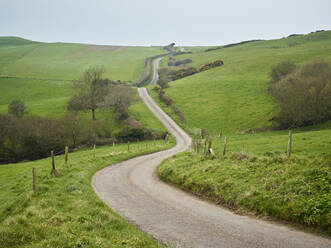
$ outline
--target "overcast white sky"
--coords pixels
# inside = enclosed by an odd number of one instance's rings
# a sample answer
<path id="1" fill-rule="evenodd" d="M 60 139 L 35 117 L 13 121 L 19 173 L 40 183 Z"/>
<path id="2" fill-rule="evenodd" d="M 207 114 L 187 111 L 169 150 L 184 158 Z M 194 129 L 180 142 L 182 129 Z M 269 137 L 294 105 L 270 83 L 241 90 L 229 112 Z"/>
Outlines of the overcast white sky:
<path id="1" fill-rule="evenodd" d="M 52 42 L 56 41 L 118 45 L 162 45 L 174 42 L 179 45 L 218 45 L 252 39 L 264 39 L 279 38 L 295 33 L 306 33 L 322 29 L 331 30 L 331 0 L 163 0 L 27 0 L 0 0 L 0 36 L 18 36 L 39 41 Z"/>

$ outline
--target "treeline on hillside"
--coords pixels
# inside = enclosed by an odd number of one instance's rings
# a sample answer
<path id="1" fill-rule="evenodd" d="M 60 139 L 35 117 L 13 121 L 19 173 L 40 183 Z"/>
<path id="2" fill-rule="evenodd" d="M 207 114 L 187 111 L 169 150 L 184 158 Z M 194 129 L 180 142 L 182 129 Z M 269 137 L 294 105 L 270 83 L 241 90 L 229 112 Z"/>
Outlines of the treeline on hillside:
<path id="1" fill-rule="evenodd" d="M 145 127 L 130 115 L 128 109 L 135 99 L 133 90 L 130 86 L 109 80 L 102 77 L 104 70 L 102 67 L 91 67 L 85 71 L 84 75 L 73 84 L 77 94 L 71 98 L 68 104 L 68 112 L 63 118 L 23 117 L 28 112 L 23 102 L 18 100 L 12 101 L 8 108 L 8 115 L 0 115 L 0 163 L 5 163 L 16 162 L 24 160 L 33 160 L 49 156 L 51 149 L 56 153 L 63 151 L 65 146 L 69 146 L 71 149 L 85 146 L 109 144 L 113 143 L 151 139 L 165 138 L 166 133 L 162 132 L 153 132 Z M 112 108 L 116 115 L 116 121 L 121 123 L 122 128 L 115 133 L 112 127 L 114 123 L 103 120 L 97 120 L 95 112 L 97 108 Z M 80 110 L 89 110 L 92 114 L 92 119 L 88 120 L 80 115 Z"/>
<path id="2" fill-rule="evenodd" d="M 249 40 L 236 43 L 232 43 L 227 45 L 216 47 L 210 48 L 205 50 L 205 52 L 208 52 L 218 50 L 220 49 L 232 47 L 241 45 L 253 42 L 262 41 L 264 41 L 260 39 L 256 39 L 254 40 Z"/>
<path id="3" fill-rule="evenodd" d="M 316 124 L 331 120 L 331 68 L 327 62 L 323 61 L 316 61 L 310 62 L 298 68 L 293 62 L 286 61 L 273 67 L 270 73 L 272 79 L 270 89 L 271 93 L 278 105 L 279 111 L 276 117 L 272 119 L 276 128 L 282 129 L 299 127 Z"/>

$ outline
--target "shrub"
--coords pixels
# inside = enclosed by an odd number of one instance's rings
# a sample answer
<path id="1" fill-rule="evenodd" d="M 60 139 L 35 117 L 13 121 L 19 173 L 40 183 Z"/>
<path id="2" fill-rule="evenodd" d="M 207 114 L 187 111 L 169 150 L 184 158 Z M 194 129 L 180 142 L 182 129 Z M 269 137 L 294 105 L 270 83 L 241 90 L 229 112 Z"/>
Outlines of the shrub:
<path id="1" fill-rule="evenodd" d="M 163 93 L 165 92 L 160 91 L 159 93 L 159 97 L 161 101 L 163 101 L 166 105 L 171 106 L 173 103 L 172 99 L 168 96 L 165 94 Z"/>
<path id="2" fill-rule="evenodd" d="M 138 140 L 142 140 L 151 139 L 153 136 L 151 131 L 146 128 L 142 126 L 125 126 L 117 133 L 116 137 L 119 142 L 126 142 L 128 141 L 135 142 Z"/>
<path id="3" fill-rule="evenodd" d="M 0 163 L 4 163 L 17 162 L 23 160 L 33 160 L 49 156 L 51 149 L 56 153 L 63 150 L 66 145 L 72 148 L 78 147 L 85 144 L 96 144 L 96 141 L 105 137 L 105 133 L 110 131 L 110 127 L 101 121 L 91 121 L 83 120 L 79 115 L 68 115 L 60 119 L 50 118 L 32 117 L 21 119 L 8 115 L 0 115 Z"/>
<path id="4" fill-rule="evenodd" d="M 178 115 L 181 120 L 181 121 L 186 122 L 186 119 L 182 112 L 174 105 L 172 99 L 168 96 L 161 90 L 159 92 L 159 99 L 164 102 L 164 103 L 172 108 L 174 112 Z"/>
<path id="5" fill-rule="evenodd" d="M 11 102 L 8 107 L 8 113 L 13 115 L 17 117 L 18 118 L 22 118 L 24 114 L 26 114 L 28 112 L 25 105 L 23 101 L 19 100 L 16 99 Z"/>
<path id="6" fill-rule="evenodd" d="M 190 67 L 188 68 L 183 68 L 173 72 L 170 75 L 170 79 L 171 77 L 172 81 L 185 77 L 192 75 L 198 72 L 194 67 Z"/>
<path id="7" fill-rule="evenodd" d="M 279 114 L 273 119 L 277 128 L 292 128 L 320 123 L 331 119 L 331 69 L 327 62 L 321 61 L 313 61 L 289 73 L 278 82 L 273 84 L 271 88 L 271 92 L 278 104 L 279 108 Z"/>
<path id="8" fill-rule="evenodd" d="M 183 60 L 179 60 L 174 62 L 174 66 L 184 65 L 192 62 L 192 60 L 190 59 L 187 59 Z"/>
<path id="9" fill-rule="evenodd" d="M 270 73 L 271 79 L 272 77 L 271 83 L 273 84 L 278 82 L 287 75 L 294 71 L 296 69 L 296 65 L 293 62 L 287 61 L 280 63 L 273 67 L 272 68 Z"/>
<path id="10" fill-rule="evenodd" d="M 162 89 L 169 88 L 168 80 L 167 80 L 163 78 L 161 80 L 160 78 L 157 82 L 157 83 Z"/>
<path id="11" fill-rule="evenodd" d="M 203 65 L 199 68 L 199 72 L 201 72 L 207 70 L 208 70 L 215 67 L 222 66 L 224 64 L 222 60 L 217 60 Z"/>

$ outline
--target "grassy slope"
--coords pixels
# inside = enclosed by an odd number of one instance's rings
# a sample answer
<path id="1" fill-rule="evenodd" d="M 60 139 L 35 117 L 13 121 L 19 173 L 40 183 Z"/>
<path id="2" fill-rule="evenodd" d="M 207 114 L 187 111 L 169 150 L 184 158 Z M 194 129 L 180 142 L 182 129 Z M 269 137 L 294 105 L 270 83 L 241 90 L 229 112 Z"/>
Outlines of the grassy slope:
<path id="1" fill-rule="evenodd" d="M 165 91 L 174 101 L 187 118 L 189 127 L 205 127 L 215 135 L 221 127 L 228 132 L 234 132 L 238 130 L 243 130 L 268 126 L 268 119 L 274 115 L 274 103 L 267 91 L 269 84 L 269 73 L 271 66 L 286 60 L 290 60 L 300 65 L 314 59 L 324 59 L 331 62 L 331 31 L 277 40 L 255 42 L 205 53 L 203 48 L 192 49 L 194 53 L 175 57 L 178 59 L 190 58 L 193 60 L 192 65 L 197 67 L 207 62 L 222 59 L 226 65 L 204 72 L 170 83 L 171 87 Z"/>
<path id="2" fill-rule="evenodd" d="M 260 157 L 243 153 L 233 154 L 225 157 L 219 156 L 213 159 L 209 159 L 191 152 L 186 152 L 166 160 L 159 168 L 158 171 L 161 179 L 171 183 L 176 184 L 187 190 L 233 209 L 242 214 L 249 212 L 261 216 L 270 216 L 279 219 L 307 226 L 314 227 L 327 232 L 331 235 L 330 192 L 330 184 L 331 180 L 330 169 L 331 157 L 321 155 L 288 159 L 284 155 Z"/>
<path id="3" fill-rule="evenodd" d="M 314 59 L 324 59 L 331 62 L 331 31 L 327 31 L 277 40 L 265 41 L 260 41 L 206 53 L 202 47 L 187 48 L 194 53 L 179 56 L 175 59 L 192 58 L 192 65 L 197 67 L 209 61 L 220 59 L 224 60 L 225 65 L 170 83 L 170 88 L 165 91 L 174 101 L 176 105 L 184 114 L 187 120 L 187 125 L 182 124 L 190 133 L 195 134 L 199 128 L 206 128 L 212 136 L 216 137 L 221 129 L 230 138 L 230 148 L 236 151 L 244 149 L 249 152 L 266 153 L 270 147 L 277 147 L 270 152 L 284 151 L 286 144 L 286 131 L 252 134 L 246 134 L 252 129 L 270 126 L 269 118 L 275 115 L 275 105 L 267 90 L 269 86 L 269 73 L 271 66 L 285 60 L 291 60 L 300 65 Z M 331 122 L 319 126 L 296 130 L 298 132 L 320 129 L 319 132 L 308 134 L 311 144 L 323 151 L 330 149 L 330 143 L 326 137 L 331 137 Z M 299 145 L 304 146 L 309 142 L 299 138 Z M 221 146 L 219 139 L 215 139 L 215 145 Z M 323 135 L 325 141 L 319 142 Z M 172 116 L 177 117 L 168 110 Z M 155 99 L 155 94 L 150 90 Z M 165 66 L 165 60 L 162 65 Z"/>
<path id="4" fill-rule="evenodd" d="M 9 42 L 1 43 L 2 39 L 9 40 L 0 36 L 0 71 L 2 75 L 30 78 L 52 79 L 63 80 L 72 80 L 78 77 L 91 65 L 104 65 L 106 69 L 105 76 L 114 80 L 131 81 L 135 81 L 139 79 L 142 74 L 146 57 L 152 56 L 162 52 L 161 47 L 129 47 L 107 46 L 100 46 L 80 44 L 62 43 L 40 43 L 16 44 L 13 40 L 13 44 Z"/>
<path id="5" fill-rule="evenodd" d="M 96 157 L 94 161 L 91 148 L 69 154 L 69 162 L 66 166 L 63 161 L 63 155 L 57 156 L 56 162 L 60 177 L 54 178 L 50 176 L 51 162 L 49 158 L 31 162 L 4 165 L 0 166 L 0 241 L 1 247 L 132 247 L 160 247 L 156 241 L 128 223 L 107 207 L 96 195 L 90 185 L 91 176 L 98 170 L 106 166 L 140 154 L 164 149 L 173 145 L 174 141 L 167 145 L 162 141 L 144 142 L 131 145 L 129 154 L 127 150 L 127 145 L 119 145 L 114 148 L 107 146 L 96 149 Z M 31 167 L 37 168 L 37 192 L 33 193 L 31 189 Z"/>
<path id="6" fill-rule="evenodd" d="M 143 71 L 146 57 L 152 56 L 163 52 L 159 47 L 123 47 L 101 46 L 91 46 L 80 44 L 50 43 L 42 43 L 30 41 L 14 37 L 0 37 L 0 75 L 7 75 L 11 77 L 0 77 L 0 113 L 7 113 L 8 105 L 13 99 L 18 98 L 24 101 L 30 111 L 30 115 L 52 116 L 59 117 L 66 113 L 66 103 L 74 93 L 71 80 L 78 78 L 89 65 L 96 65 L 103 64 L 107 71 L 105 76 L 115 80 L 134 81 L 139 79 Z M 145 125 L 155 130 L 165 130 L 162 126 L 145 106 L 138 97 L 137 103 L 132 106 L 130 111 L 137 119 L 142 121 Z M 98 111 L 97 118 L 108 119 L 113 117 L 112 111 Z M 90 118 L 90 114 L 86 113 L 87 118 Z"/>
<path id="7" fill-rule="evenodd" d="M 261 41 L 204 53 L 205 48 L 187 48 L 194 53 L 175 57 L 179 59 L 192 58 L 192 65 L 197 67 L 205 63 L 218 59 L 223 59 L 225 65 L 170 83 L 170 88 L 165 90 L 185 116 L 188 124 L 180 124 L 192 134 L 197 134 L 200 128 L 206 127 L 213 138 L 213 148 L 219 158 L 214 160 L 189 153 L 185 153 L 164 163 L 160 168 L 159 174 L 165 180 L 179 185 L 199 195 L 210 196 L 217 202 L 222 202 L 231 207 L 248 210 L 307 225 L 313 225 L 326 229 L 330 222 L 331 204 L 325 197 L 330 189 L 331 180 L 330 176 L 331 122 L 315 126 L 293 130 L 293 149 L 294 161 L 286 161 L 285 157 L 287 146 L 287 131 L 271 131 L 251 134 L 250 129 L 269 127 L 268 119 L 275 114 L 275 105 L 267 90 L 269 86 L 269 73 L 271 66 L 286 60 L 291 60 L 299 65 L 315 59 L 324 59 L 331 62 L 331 31 L 277 40 Z M 223 139 L 216 138 L 221 128 L 228 139 L 227 149 L 230 157 L 223 159 L 220 154 L 223 150 Z M 245 156 L 257 158 L 255 162 L 239 161 L 236 156 Z M 178 120 L 170 109 L 161 104 L 164 109 Z M 246 192 L 251 188 L 255 192 L 252 196 Z M 201 172 L 207 167 L 211 171 L 207 173 Z M 283 207 L 278 204 L 272 207 L 273 202 L 282 203 Z M 266 160 L 274 160 L 270 165 Z M 154 98 L 158 97 L 150 90 Z M 309 207 L 303 207 L 308 202 Z M 167 66 L 163 60 L 162 65 Z"/>

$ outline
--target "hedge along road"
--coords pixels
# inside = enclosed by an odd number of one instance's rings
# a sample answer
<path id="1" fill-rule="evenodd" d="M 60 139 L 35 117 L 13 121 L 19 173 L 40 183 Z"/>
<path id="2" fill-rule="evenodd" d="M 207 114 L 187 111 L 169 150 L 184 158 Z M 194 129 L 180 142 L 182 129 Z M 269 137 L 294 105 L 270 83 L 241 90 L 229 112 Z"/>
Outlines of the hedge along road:
<path id="1" fill-rule="evenodd" d="M 92 186 L 100 198 L 110 207 L 124 218 L 161 242 L 176 247 L 241 247 L 304 247 L 310 247 L 314 248 L 323 247 L 331 247 L 331 240 L 326 238 L 295 230 L 288 227 L 260 220 L 250 217 L 236 215 L 230 211 L 198 198 L 162 182 L 158 179 L 156 171 L 158 165 L 166 158 L 188 149 L 192 139 L 167 115 L 162 111 L 149 95 L 145 88 L 138 88 L 139 94 L 147 106 L 174 136 L 177 141 L 177 145 L 171 149 L 134 158 L 100 170 L 92 177 Z"/>

